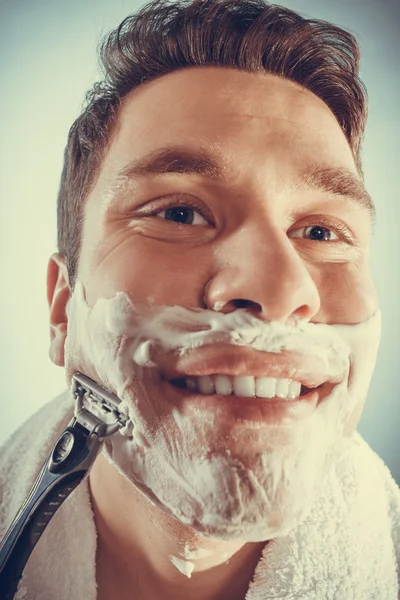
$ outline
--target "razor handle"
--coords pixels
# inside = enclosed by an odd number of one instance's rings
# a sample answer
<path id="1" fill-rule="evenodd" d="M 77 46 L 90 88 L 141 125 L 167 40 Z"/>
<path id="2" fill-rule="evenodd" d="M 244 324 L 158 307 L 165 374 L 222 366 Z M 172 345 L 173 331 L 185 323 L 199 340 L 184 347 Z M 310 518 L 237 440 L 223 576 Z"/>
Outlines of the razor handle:
<path id="1" fill-rule="evenodd" d="M 0 545 L 0 587 L 2 600 L 12 600 L 15 594 L 25 566 L 34 548 L 54 514 L 65 500 L 86 476 L 101 448 L 104 438 L 88 430 L 73 419 L 60 436 L 39 474 L 29 494 L 12 523 Z"/>

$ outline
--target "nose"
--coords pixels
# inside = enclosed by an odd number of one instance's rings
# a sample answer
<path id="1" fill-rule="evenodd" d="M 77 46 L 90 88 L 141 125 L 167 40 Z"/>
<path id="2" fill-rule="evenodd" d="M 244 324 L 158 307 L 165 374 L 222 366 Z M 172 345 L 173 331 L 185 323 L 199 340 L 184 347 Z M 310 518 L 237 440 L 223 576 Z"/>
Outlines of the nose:
<path id="1" fill-rule="evenodd" d="M 321 304 L 319 291 L 305 263 L 291 241 L 282 230 L 266 235 L 243 229 L 217 252 L 216 261 L 218 266 L 213 276 L 206 285 L 204 299 L 207 308 L 226 313 L 231 312 L 239 308 L 245 308 L 257 317 L 267 321 L 274 320 L 286 322 L 300 318 L 310 320 L 318 313 Z"/>

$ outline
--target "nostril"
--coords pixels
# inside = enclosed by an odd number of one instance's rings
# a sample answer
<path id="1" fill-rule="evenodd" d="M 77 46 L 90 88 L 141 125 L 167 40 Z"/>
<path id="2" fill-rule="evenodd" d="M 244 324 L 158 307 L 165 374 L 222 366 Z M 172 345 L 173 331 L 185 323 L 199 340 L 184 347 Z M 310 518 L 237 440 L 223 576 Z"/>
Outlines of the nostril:
<path id="1" fill-rule="evenodd" d="M 234 300 L 233 303 L 236 309 L 237 308 L 247 308 L 248 306 L 248 302 L 247 300 L 239 299 L 238 300 Z"/>
<path id="2" fill-rule="evenodd" d="M 244 299 L 235 299 L 233 300 L 232 301 L 232 305 L 237 309 L 250 309 L 254 310 L 261 311 L 261 308 L 259 304 L 250 300 Z"/>

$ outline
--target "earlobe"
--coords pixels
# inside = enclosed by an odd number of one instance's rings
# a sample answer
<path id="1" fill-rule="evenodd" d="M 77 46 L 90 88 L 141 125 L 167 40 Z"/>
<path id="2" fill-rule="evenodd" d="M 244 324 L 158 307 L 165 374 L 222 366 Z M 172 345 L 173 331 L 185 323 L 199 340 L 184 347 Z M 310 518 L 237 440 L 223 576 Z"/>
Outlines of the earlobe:
<path id="1" fill-rule="evenodd" d="M 47 296 L 50 313 L 50 345 L 49 354 L 52 361 L 59 366 L 64 366 L 64 347 L 68 328 L 67 305 L 71 295 L 66 265 L 64 256 L 58 253 L 51 255 L 48 265 L 47 276 Z"/>

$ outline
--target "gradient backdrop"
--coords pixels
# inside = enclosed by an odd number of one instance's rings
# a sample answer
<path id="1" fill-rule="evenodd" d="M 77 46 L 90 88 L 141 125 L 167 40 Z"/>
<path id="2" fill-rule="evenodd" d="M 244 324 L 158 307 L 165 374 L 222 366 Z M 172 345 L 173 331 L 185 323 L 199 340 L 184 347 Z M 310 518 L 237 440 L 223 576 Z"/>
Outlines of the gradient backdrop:
<path id="1" fill-rule="evenodd" d="M 37 408 L 64 389 L 63 370 L 54 366 L 48 357 L 48 333 L 45 276 L 48 257 L 56 248 L 56 197 L 68 129 L 79 112 L 85 91 L 97 77 L 96 46 L 100 37 L 144 3 L 132 0 L 0 0 L 0 291 L 1 398 L 0 443 Z M 282 4 L 307 16 L 328 20 L 346 28 L 356 35 L 362 50 L 362 76 L 369 90 L 370 114 L 363 154 L 367 186 L 377 204 L 378 220 L 372 250 L 372 263 L 380 296 L 383 316 L 383 335 L 379 357 L 359 431 L 384 460 L 400 485 L 400 354 L 399 350 L 400 250 L 399 146 L 400 126 L 398 107 L 400 94 L 400 0 L 282 0 Z"/>

